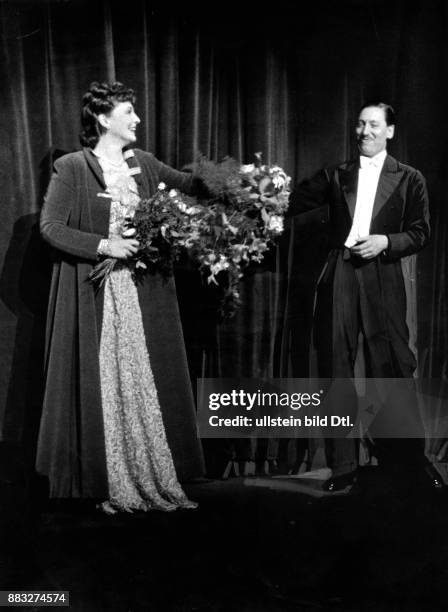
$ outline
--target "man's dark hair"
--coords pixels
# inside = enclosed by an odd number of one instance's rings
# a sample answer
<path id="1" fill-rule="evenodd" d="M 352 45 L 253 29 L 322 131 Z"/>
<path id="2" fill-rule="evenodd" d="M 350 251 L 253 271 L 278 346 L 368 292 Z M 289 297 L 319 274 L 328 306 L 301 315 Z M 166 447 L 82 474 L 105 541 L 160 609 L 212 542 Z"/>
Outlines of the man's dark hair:
<path id="1" fill-rule="evenodd" d="M 396 114 L 394 109 L 391 105 L 381 102 L 374 101 L 374 102 L 365 103 L 360 109 L 358 115 L 358 117 L 365 108 L 374 107 L 381 108 L 384 112 L 386 123 L 388 126 L 392 125 L 396 125 Z"/>
<path id="2" fill-rule="evenodd" d="M 81 118 L 82 130 L 80 134 L 80 141 L 82 146 L 95 147 L 101 135 L 104 131 L 103 127 L 99 124 L 97 116 L 100 114 L 106 114 L 111 112 L 118 102 L 130 102 L 135 105 L 135 94 L 133 90 L 128 88 L 120 82 L 115 82 L 110 84 L 106 83 L 93 82 L 82 98 L 82 103 Z"/>

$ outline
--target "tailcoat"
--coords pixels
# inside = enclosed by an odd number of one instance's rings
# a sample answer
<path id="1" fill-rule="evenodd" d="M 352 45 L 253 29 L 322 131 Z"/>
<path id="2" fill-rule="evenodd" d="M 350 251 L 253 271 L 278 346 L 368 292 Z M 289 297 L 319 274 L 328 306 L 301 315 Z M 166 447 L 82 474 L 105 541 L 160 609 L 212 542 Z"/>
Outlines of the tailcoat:
<path id="1" fill-rule="evenodd" d="M 419 171 L 387 155 L 379 179 L 373 207 L 370 234 L 382 234 L 388 236 L 389 246 L 384 252 L 370 260 L 353 257 L 344 245 L 351 228 L 356 205 L 359 158 L 321 171 L 312 178 L 301 183 L 293 195 L 290 211 L 300 225 L 300 214 L 328 204 L 329 210 L 329 253 L 318 283 L 316 295 L 314 335 L 318 358 L 320 376 L 352 377 L 353 373 L 359 330 L 363 331 L 368 351 L 366 362 L 366 376 L 387 377 L 411 376 L 416 366 L 415 356 L 409 345 L 409 329 L 406 321 L 409 307 L 407 300 L 412 292 L 406 284 L 413 281 L 409 275 L 402 272 L 408 268 L 408 259 L 426 245 L 430 234 L 428 196 L 424 178 Z"/>
<path id="2" fill-rule="evenodd" d="M 37 455 L 37 470 L 49 478 L 51 497 L 108 498 L 108 489 L 99 365 L 103 299 L 103 291 L 94 289 L 87 277 L 98 260 L 97 251 L 99 240 L 108 237 L 111 200 L 105 196 L 106 187 L 100 165 L 91 150 L 87 148 L 64 156 L 56 161 L 41 216 L 41 234 L 54 249 L 55 258 L 48 310 L 45 365 L 46 383 Z M 203 457 L 197 434 L 194 406 L 174 281 L 172 277 L 166 279 L 158 274 L 148 274 L 137 287 L 147 346 L 169 444 L 179 480 L 186 480 L 203 474 Z M 160 182 L 190 194 L 194 188 L 192 175 L 176 171 L 155 158 L 152 154 L 137 149 L 127 160 L 128 165 L 136 168 L 135 178 L 141 198 L 148 198 L 155 192 Z"/>

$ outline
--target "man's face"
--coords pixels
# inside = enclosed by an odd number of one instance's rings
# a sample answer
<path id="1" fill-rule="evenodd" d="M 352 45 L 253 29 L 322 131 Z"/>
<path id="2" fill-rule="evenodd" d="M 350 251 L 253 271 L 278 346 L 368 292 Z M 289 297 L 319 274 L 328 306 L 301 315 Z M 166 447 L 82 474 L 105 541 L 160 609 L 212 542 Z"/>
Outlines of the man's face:
<path id="1" fill-rule="evenodd" d="M 372 157 L 386 149 L 387 140 L 392 138 L 394 134 L 394 125 L 387 126 L 384 109 L 373 106 L 362 109 L 359 116 L 356 130 L 358 146 L 360 154 L 368 157 Z"/>

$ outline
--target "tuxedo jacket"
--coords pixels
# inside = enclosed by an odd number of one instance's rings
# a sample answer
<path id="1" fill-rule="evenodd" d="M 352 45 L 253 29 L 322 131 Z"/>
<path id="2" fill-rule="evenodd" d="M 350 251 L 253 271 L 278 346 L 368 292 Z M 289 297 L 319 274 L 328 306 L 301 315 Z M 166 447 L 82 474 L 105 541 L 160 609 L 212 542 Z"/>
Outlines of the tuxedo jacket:
<path id="1" fill-rule="evenodd" d="M 417 252 L 427 244 L 430 232 L 428 198 L 425 180 L 419 171 L 394 159 L 388 155 L 385 160 L 379 179 L 372 214 L 370 234 L 383 234 L 389 238 L 389 248 L 379 256 L 379 260 L 384 263 L 394 261 Z M 329 243 L 330 249 L 343 249 L 352 224 L 356 203 L 359 163 L 359 158 L 320 171 L 312 178 L 302 182 L 292 195 L 290 214 L 295 215 L 307 212 L 325 205 L 329 205 L 330 239 Z"/>
<path id="2" fill-rule="evenodd" d="M 400 364 L 399 372 L 409 372 L 415 369 L 414 345 L 416 336 L 415 315 L 415 284 L 409 271 L 414 264 L 412 256 L 427 244 L 430 231 L 429 220 L 428 197 L 424 178 L 420 172 L 387 156 L 380 174 L 371 219 L 370 234 L 382 234 L 388 237 L 389 247 L 374 259 L 351 258 L 352 263 L 357 269 L 357 277 L 362 284 L 364 295 L 362 314 L 364 328 L 368 326 L 371 337 L 387 338 Z M 344 245 L 351 228 L 356 204 L 359 164 L 359 158 L 318 172 L 314 177 L 301 183 L 293 194 L 289 212 L 292 216 L 292 223 L 306 229 L 306 219 L 317 215 L 309 211 L 329 206 L 329 219 L 324 219 L 322 215 L 317 221 L 329 221 L 329 250 L 326 262 L 318 281 L 315 299 L 314 324 L 314 342 L 322 363 L 330 363 L 345 348 L 337 344 L 341 300 L 346 306 L 349 318 L 358 316 L 358 304 L 354 296 L 345 294 L 349 285 L 345 273 L 350 274 L 350 268 L 341 264 L 341 260 L 351 257 Z"/>

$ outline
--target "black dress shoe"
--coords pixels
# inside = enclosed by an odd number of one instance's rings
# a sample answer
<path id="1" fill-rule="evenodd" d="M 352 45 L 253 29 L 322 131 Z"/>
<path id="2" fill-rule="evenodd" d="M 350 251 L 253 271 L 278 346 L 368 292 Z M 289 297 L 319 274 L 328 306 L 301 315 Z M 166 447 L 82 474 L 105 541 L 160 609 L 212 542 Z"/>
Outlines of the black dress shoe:
<path id="1" fill-rule="evenodd" d="M 425 467 L 425 473 L 429 479 L 430 486 L 434 489 L 444 489 L 446 485 L 445 484 L 440 474 L 432 464 L 428 463 Z"/>
<path id="2" fill-rule="evenodd" d="M 357 478 L 356 472 L 352 472 L 333 477 L 332 477 L 324 482 L 322 486 L 322 490 L 329 492 L 334 492 L 341 491 L 350 487 L 354 484 Z"/>

